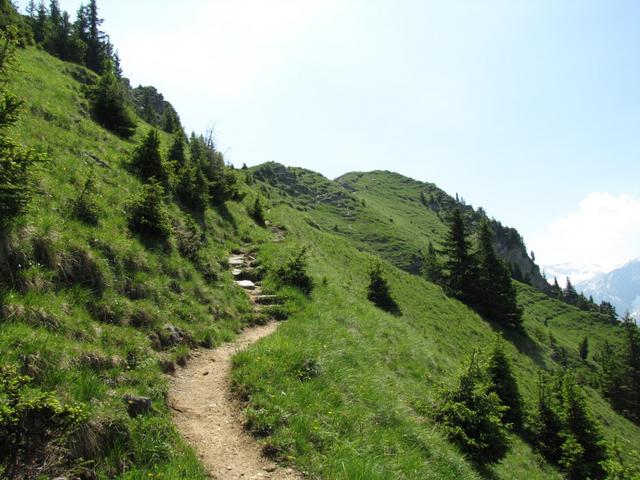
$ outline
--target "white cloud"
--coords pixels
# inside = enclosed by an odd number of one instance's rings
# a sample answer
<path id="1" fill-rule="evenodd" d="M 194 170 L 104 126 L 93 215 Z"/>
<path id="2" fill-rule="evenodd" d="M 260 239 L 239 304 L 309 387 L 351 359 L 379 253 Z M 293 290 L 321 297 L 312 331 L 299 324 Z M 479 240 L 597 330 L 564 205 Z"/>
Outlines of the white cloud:
<path id="1" fill-rule="evenodd" d="M 543 264 L 548 265 L 560 263 L 597 264 L 609 269 L 621 263 L 640 256 L 640 199 L 626 194 L 616 196 L 609 193 L 591 192 L 581 201 L 577 210 L 550 222 L 543 231 L 537 233 L 531 238 L 530 243 L 536 253 L 537 259 Z"/>

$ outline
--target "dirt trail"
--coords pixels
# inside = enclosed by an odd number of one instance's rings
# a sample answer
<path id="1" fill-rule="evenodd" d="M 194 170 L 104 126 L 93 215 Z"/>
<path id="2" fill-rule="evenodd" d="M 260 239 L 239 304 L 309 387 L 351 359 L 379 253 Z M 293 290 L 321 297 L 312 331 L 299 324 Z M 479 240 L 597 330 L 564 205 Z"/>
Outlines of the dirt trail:
<path id="1" fill-rule="evenodd" d="M 244 420 L 239 402 L 232 394 L 230 380 L 232 355 L 275 331 L 279 325 L 273 321 L 265 325 L 247 328 L 233 342 L 225 344 L 213 350 L 196 351 L 187 367 L 178 371 L 173 380 L 168 402 L 172 409 L 174 424 L 189 443 L 197 452 L 209 475 L 216 480 L 249 480 L 253 479 L 298 480 L 303 477 L 290 468 L 282 468 L 263 456 L 259 444 L 242 428 Z M 230 268 L 237 279 L 236 284 L 247 291 L 257 311 L 265 301 L 260 286 L 249 280 L 240 280 L 245 273 L 250 272 L 253 259 L 243 254 L 235 254 L 229 260 Z"/>

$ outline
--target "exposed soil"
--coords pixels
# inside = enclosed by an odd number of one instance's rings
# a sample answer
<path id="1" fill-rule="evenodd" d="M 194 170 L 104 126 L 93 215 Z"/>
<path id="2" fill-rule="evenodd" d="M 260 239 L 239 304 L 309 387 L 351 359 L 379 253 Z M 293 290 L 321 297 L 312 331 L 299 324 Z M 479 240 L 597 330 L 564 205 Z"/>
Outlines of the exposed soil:
<path id="1" fill-rule="evenodd" d="M 259 479 L 288 480 L 304 478 L 291 468 L 283 468 L 263 456 L 259 444 L 243 427 L 244 420 L 240 403 L 231 393 L 231 358 L 238 351 L 247 347 L 275 331 L 278 325 L 274 320 L 265 325 L 247 328 L 236 339 L 213 350 L 196 351 L 187 367 L 176 372 L 169 395 L 169 404 L 172 408 L 174 423 L 187 441 L 197 452 L 210 477 L 218 480 Z M 236 284 L 248 293 L 256 310 L 265 302 L 259 284 L 240 280 Z M 241 253 L 230 258 L 230 266 L 234 271 L 246 268 L 251 259 Z"/>

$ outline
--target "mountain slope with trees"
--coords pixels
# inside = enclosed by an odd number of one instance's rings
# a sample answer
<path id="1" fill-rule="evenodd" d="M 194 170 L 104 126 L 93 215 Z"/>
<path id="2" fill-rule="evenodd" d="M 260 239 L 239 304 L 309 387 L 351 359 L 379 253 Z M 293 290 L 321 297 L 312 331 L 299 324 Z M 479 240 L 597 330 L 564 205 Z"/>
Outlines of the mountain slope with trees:
<path id="1" fill-rule="evenodd" d="M 609 404 L 616 372 L 638 370 L 633 358 L 637 336 L 630 324 L 618 325 L 553 298 L 526 283 L 509 281 L 499 238 L 510 238 L 521 256 L 524 246 L 516 231 L 503 230 L 445 194 L 433 197 L 452 208 L 427 208 L 433 188 L 387 171 L 359 175 L 358 180 L 333 182 L 313 172 L 271 164 L 239 171 L 226 164 L 209 135 L 187 134 L 158 125 L 159 115 L 142 118 L 126 82 L 119 77 L 117 59 L 97 20 L 77 32 L 91 32 L 104 62 L 64 61 L 50 55 L 45 35 L 30 47 L 33 20 L 6 9 L 20 28 L 2 38 L 24 44 L 15 54 L 19 69 L 2 62 L 5 121 L 1 126 L 0 325 L 0 475 L 9 478 L 206 478 L 198 459 L 172 426 L 166 399 L 168 376 L 185 364 L 194 348 L 211 348 L 235 336 L 244 326 L 263 321 L 227 272 L 229 252 L 244 246 L 259 254 L 255 267 L 265 292 L 280 300 L 266 315 L 287 320 L 277 332 L 234 358 L 234 390 L 246 403 L 246 423 L 272 458 L 320 478 L 561 478 L 602 478 L 604 472 L 631 472 L 640 465 L 632 450 L 640 441 L 632 394 L 622 406 Z M 451 288 L 455 248 L 445 257 L 445 245 L 465 245 L 462 276 L 475 275 L 481 290 Z M 288 234 L 283 242 L 271 243 L 267 222 Z M 54 1 L 40 18 L 44 25 L 65 25 L 55 21 Z M 626 349 L 610 364 L 602 354 L 617 344 Z M 424 273 L 422 257 L 435 257 L 430 277 Z M 149 105 L 161 106 L 156 90 L 147 90 Z M 458 232 L 450 218 L 460 211 Z"/>

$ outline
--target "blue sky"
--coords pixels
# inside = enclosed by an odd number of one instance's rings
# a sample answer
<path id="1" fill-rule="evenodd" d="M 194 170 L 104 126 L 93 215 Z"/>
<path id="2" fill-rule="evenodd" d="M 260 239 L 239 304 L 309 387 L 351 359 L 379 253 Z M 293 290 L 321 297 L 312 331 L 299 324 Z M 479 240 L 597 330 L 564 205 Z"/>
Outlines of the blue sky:
<path id="1" fill-rule="evenodd" d="M 201 132 L 213 125 L 219 147 L 233 163 L 251 165 L 270 160 L 317 170 L 331 178 L 353 170 L 387 169 L 437 184 L 519 230 L 542 264 L 570 262 L 601 264 L 608 267 L 640 255 L 640 162 L 640 2 L 616 0 L 393 1 L 371 0 L 223 0 L 148 1 L 103 0 L 99 2 L 106 29 L 121 54 L 125 74 L 136 84 L 153 84 L 176 106 L 187 128 Z M 80 1 L 61 0 L 62 7 L 75 13 Z"/>

